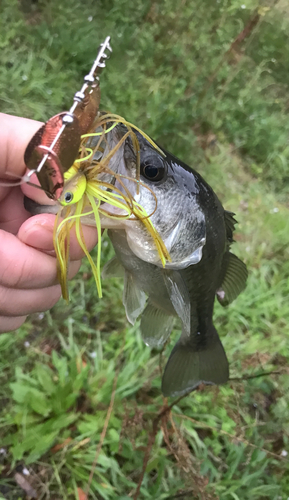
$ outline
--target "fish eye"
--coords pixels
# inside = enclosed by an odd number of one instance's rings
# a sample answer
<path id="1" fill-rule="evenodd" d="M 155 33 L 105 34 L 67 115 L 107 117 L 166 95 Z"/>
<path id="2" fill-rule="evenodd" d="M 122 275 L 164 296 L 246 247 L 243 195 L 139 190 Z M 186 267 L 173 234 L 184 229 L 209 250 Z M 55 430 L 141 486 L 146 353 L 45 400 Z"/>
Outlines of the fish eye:
<path id="1" fill-rule="evenodd" d="M 73 193 L 72 193 L 68 191 L 67 191 L 64 196 L 64 199 L 65 203 L 70 203 L 73 199 Z"/>
<path id="2" fill-rule="evenodd" d="M 154 182 L 159 181 L 163 179 L 166 171 L 164 162 L 161 158 L 154 155 L 150 157 L 147 157 L 145 160 L 141 161 L 140 167 L 140 171 L 141 175 L 145 177 L 147 179 Z"/>

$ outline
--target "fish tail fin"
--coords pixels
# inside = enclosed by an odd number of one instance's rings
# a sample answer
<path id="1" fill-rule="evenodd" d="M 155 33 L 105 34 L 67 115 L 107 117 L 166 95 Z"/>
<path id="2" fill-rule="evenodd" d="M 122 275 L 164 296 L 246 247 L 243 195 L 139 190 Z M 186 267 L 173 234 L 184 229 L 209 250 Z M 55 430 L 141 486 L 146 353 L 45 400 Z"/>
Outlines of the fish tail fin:
<path id="1" fill-rule="evenodd" d="M 207 329 L 205 334 L 196 332 L 195 335 L 189 335 L 184 332 L 172 351 L 164 371 L 162 382 L 162 391 L 165 396 L 178 397 L 197 388 L 202 383 L 210 385 L 216 384 L 218 385 L 227 382 L 229 375 L 229 368 L 227 358 L 223 347 L 213 323 Z"/>

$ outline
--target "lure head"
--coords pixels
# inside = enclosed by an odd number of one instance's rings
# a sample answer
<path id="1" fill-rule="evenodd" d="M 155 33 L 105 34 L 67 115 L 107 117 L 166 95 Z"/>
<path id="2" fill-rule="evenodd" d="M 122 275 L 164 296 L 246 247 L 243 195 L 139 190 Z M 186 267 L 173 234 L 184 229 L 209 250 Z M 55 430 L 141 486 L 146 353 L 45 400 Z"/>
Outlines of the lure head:
<path id="1" fill-rule="evenodd" d="M 84 195 L 86 190 L 87 180 L 84 172 L 76 167 L 72 166 L 64 175 L 65 182 L 63 190 L 58 200 L 60 204 L 64 207 L 65 206 L 69 206 L 78 203 Z"/>

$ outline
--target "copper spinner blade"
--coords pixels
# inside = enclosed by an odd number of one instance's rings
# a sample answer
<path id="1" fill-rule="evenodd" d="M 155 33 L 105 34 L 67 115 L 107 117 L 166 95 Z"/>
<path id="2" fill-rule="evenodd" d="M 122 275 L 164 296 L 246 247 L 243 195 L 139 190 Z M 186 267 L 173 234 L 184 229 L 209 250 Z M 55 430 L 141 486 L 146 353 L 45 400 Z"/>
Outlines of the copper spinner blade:
<path id="1" fill-rule="evenodd" d="M 77 117 L 73 117 L 73 122 L 65 127 L 53 147 L 51 148 L 53 142 L 63 127 L 63 117 L 67 115 L 65 111 L 49 119 L 35 134 L 27 146 L 24 156 L 24 160 L 26 165 L 30 170 L 35 171 L 41 186 L 45 191 L 49 197 L 54 198 L 61 194 L 64 180 L 64 173 L 70 168 L 78 154 L 80 143 L 80 138 L 81 132 L 79 122 Z M 40 170 L 37 169 L 44 156 L 47 156 L 46 160 Z"/>
<path id="2" fill-rule="evenodd" d="M 73 114 L 78 118 L 81 132 L 81 135 L 87 133 L 91 128 L 96 117 L 99 108 L 100 98 L 100 88 L 98 82 L 95 82 L 90 88 L 88 87 L 85 92 L 85 97 L 82 102 L 78 102 L 77 106 Z"/>
<path id="3" fill-rule="evenodd" d="M 100 94 L 98 75 L 105 66 L 105 61 L 108 57 L 106 50 L 111 52 L 110 39 L 108 36 L 100 46 L 97 57 L 94 62 L 88 75 L 85 76 L 81 90 L 75 94 L 73 104 L 69 111 L 61 113 L 51 118 L 38 130 L 29 143 L 26 149 L 24 157 L 25 164 L 31 171 L 28 175 L 28 180 L 34 172 L 36 174 L 41 186 L 52 199 L 58 199 L 62 192 L 64 181 L 64 174 L 73 164 L 78 155 L 79 148 L 81 140 L 81 136 L 89 131 L 96 117 L 99 108 Z"/>

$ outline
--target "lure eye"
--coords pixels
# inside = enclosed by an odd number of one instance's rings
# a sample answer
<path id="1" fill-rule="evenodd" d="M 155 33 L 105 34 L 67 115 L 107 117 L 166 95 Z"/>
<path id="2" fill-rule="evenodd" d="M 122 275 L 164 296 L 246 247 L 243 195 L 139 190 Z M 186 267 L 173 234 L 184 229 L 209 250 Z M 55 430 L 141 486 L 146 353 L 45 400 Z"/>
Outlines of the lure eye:
<path id="1" fill-rule="evenodd" d="M 164 178 L 166 171 L 165 165 L 162 159 L 155 155 L 151 155 L 153 156 L 148 157 L 143 161 L 142 161 L 140 166 L 141 172 L 140 172 L 142 176 L 143 176 L 147 179 L 153 182 L 156 182 L 161 180 Z"/>
<path id="2" fill-rule="evenodd" d="M 67 202 L 67 204 L 72 202 L 74 195 L 73 197 L 73 193 L 72 193 L 68 191 L 67 191 L 64 196 L 64 200 L 66 204 Z"/>

